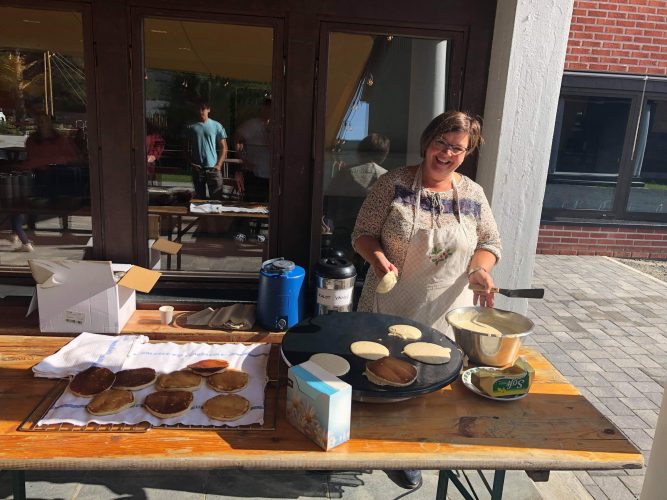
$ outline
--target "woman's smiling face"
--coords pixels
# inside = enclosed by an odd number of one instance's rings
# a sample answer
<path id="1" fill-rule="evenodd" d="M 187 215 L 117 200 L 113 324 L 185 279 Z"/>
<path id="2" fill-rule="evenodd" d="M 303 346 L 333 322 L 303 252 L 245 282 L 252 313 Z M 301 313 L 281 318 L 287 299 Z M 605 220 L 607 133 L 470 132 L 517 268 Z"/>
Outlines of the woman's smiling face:
<path id="1" fill-rule="evenodd" d="M 449 132 L 432 140 L 426 149 L 424 156 L 423 169 L 423 177 L 429 184 L 433 183 L 437 183 L 450 180 L 452 174 L 462 163 L 465 158 L 469 143 L 469 135 L 465 132 Z"/>

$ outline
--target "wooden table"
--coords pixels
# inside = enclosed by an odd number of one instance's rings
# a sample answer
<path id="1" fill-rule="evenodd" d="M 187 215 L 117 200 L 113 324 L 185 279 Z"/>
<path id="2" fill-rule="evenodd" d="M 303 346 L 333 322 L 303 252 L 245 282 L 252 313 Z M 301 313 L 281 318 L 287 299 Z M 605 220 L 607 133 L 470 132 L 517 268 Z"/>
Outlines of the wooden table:
<path id="1" fill-rule="evenodd" d="M 269 219 L 269 213 L 230 212 L 210 213 L 191 212 L 189 206 L 175 206 L 149 206 L 148 211 L 149 214 L 157 215 L 167 217 L 169 230 L 168 239 L 171 241 L 181 242 L 183 236 L 187 234 L 201 217 L 210 217 L 214 218 L 221 217 L 227 218 L 232 217 L 239 218 L 262 219 Z M 259 207 L 268 208 L 268 204 L 252 203 L 237 203 L 229 202 L 222 205 L 236 206 Z M 181 255 L 179 251 L 177 255 L 177 269 L 181 270 Z M 183 217 L 189 217 L 193 219 L 183 227 Z M 167 268 L 171 269 L 171 255 L 167 254 Z M 190 200 L 193 202 L 210 202 L 215 203 L 217 200 Z M 176 230 L 176 237 L 172 235 L 174 227 Z M 265 260 L 266 256 L 264 251 L 263 260 Z M 176 223 L 173 222 L 175 217 Z"/>
<path id="2" fill-rule="evenodd" d="M 501 498 L 505 470 L 545 471 L 554 470 L 593 470 L 642 468 L 642 456 L 635 447 L 536 351 L 527 347 L 521 350 L 536 370 L 535 382 L 528 397 L 512 402 L 493 402 L 471 393 L 459 381 L 440 391 L 404 402 L 389 404 L 353 403 L 351 440 L 326 453 L 287 423 L 284 417 L 284 392 L 280 399 L 275 431 L 206 431 L 153 429 L 145 433 L 100 433 L 18 432 L 17 427 L 55 383 L 51 380 L 33 378 L 30 367 L 69 341 L 66 337 L 2 335 L 0 339 L 0 468 L 14 471 L 15 498 L 25 494 L 24 471 L 48 469 L 68 470 L 91 469 L 324 469 L 332 470 L 367 469 L 439 469 L 438 497 L 444 499 L 449 480 L 458 481 L 451 471 L 458 469 L 491 469 L 496 471 L 492 498 Z"/>

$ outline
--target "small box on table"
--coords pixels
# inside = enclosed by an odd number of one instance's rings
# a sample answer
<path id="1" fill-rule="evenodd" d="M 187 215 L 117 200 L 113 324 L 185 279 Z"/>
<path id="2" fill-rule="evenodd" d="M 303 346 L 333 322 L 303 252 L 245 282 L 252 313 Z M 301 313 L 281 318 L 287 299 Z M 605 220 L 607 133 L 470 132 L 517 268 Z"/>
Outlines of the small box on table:
<path id="1" fill-rule="evenodd" d="M 36 282 L 36 289 L 28 311 L 28 316 L 36 307 L 39 312 L 40 332 L 77 333 L 85 331 L 96 333 L 119 333 L 136 309 L 136 291 L 148 293 L 160 276 L 159 272 L 149 270 L 126 264 L 113 264 L 107 261 L 39 260 L 29 260 L 30 269 Z"/>
<path id="2" fill-rule="evenodd" d="M 348 440 L 350 435 L 351 399 L 352 391 L 351 386 L 320 367 L 312 361 L 307 362 L 291 367 L 288 372 L 287 403 L 287 418 L 289 422 L 322 448 L 328 450 Z"/>

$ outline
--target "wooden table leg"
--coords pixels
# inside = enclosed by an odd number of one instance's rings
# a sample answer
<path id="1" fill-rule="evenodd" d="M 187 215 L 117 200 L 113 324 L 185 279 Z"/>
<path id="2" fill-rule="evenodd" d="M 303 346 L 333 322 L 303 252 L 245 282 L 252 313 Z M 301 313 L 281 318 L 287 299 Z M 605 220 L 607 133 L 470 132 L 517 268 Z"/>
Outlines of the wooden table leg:
<path id="1" fill-rule="evenodd" d="M 25 471 L 21 470 L 12 471 L 13 495 L 14 500 L 26 500 L 25 475 Z"/>

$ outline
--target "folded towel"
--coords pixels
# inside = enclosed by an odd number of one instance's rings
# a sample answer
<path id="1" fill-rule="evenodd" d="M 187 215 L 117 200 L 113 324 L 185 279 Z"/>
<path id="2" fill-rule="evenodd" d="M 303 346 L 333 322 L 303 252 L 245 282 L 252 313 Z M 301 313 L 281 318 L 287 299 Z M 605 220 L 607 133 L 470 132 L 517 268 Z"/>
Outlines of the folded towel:
<path id="1" fill-rule="evenodd" d="M 119 370 L 125 361 L 128 354 L 134 345 L 148 342 L 148 336 L 126 335 L 112 336 L 83 332 L 76 337 L 57 352 L 41 361 L 32 368 L 35 376 L 47 378 L 63 378 L 72 376 L 94 364 L 115 371 Z"/>
<path id="2" fill-rule="evenodd" d="M 216 312 L 213 308 L 209 307 L 200 311 L 192 313 L 187 316 L 186 323 L 189 326 L 208 326 L 211 319 Z"/>
<path id="3" fill-rule="evenodd" d="M 255 321 L 255 312 L 256 308 L 255 304 L 234 304 L 234 305 L 218 309 L 210 320 L 209 325 L 211 327 L 234 330 L 251 330 Z"/>

